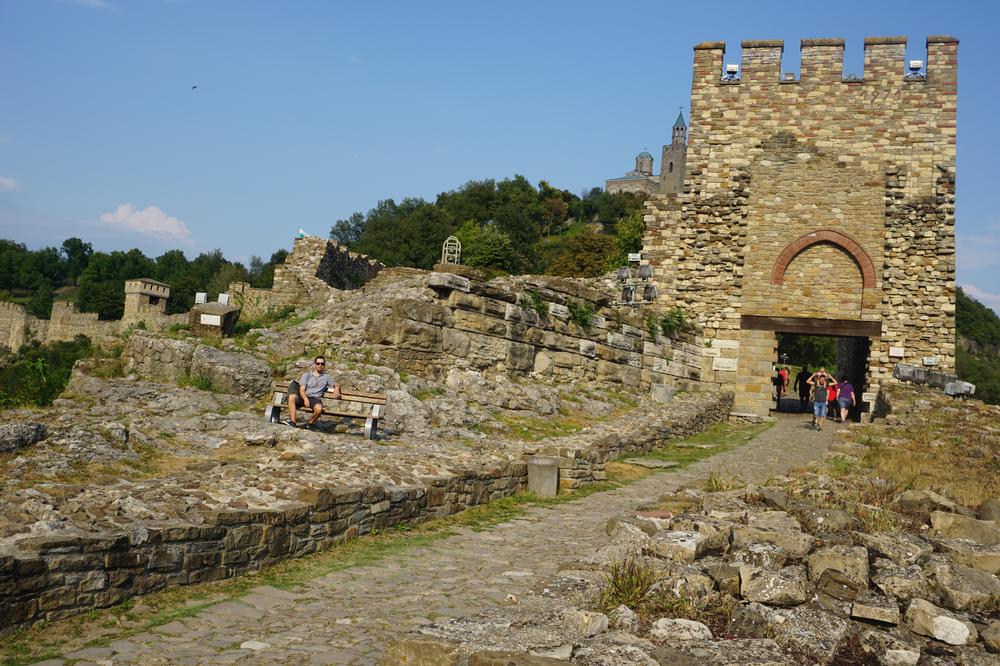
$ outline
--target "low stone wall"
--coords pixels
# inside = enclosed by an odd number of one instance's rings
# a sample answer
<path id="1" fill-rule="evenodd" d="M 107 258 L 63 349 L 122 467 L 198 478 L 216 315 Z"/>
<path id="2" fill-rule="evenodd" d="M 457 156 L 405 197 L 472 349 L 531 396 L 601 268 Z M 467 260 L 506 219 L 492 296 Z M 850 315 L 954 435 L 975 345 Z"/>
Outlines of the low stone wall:
<path id="1" fill-rule="evenodd" d="M 605 469 L 605 464 L 629 454 L 644 453 L 663 445 L 669 441 L 701 432 L 713 424 L 727 421 L 733 404 L 733 393 L 709 394 L 694 396 L 690 402 L 679 404 L 668 410 L 669 418 L 663 418 L 653 414 L 646 418 L 641 415 L 633 416 L 636 422 L 627 430 L 602 433 L 588 441 L 580 442 L 579 437 L 568 437 L 550 441 L 537 448 L 533 453 L 538 455 L 558 457 L 560 488 L 577 488 L 587 483 L 605 480 L 607 476 Z"/>
<path id="2" fill-rule="evenodd" d="M 123 351 L 126 371 L 135 373 L 146 379 L 177 381 L 190 376 L 200 376 L 209 379 L 214 390 L 255 399 L 266 393 L 272 381 L 272 371 L 266 363 L 249 355 L 226 352 L 193 341 L 165 338 L 138 331 L 130 336 Z"/>
<path id="3" fill-rule="evenodd" d="M 450 273 L 430 272 L 427 284 L 439 297 L 433 304 L 415 299 L 400 299 L 394 302 L 389 316 L 368 319 L 365 334 L 381 355 L 400 367 L 425 376 L 439 376 L 459 362 L 475 369 L 497 368 L 518 375 L 581 378 L 633 388 L 668 385 L 681 389 L 717 388 L 715 381 L 703 381 L 704 369 L 711 366 L 712 349 L 703 348 L 700 337 L 691 336 L 686 340 L 667 338 L 657 331 L 651 336 L 648 318 L 658 322 L 659 315 L 651 310 L 613 307 L 608 295 L 566 279 L 537 276 L 489 282 Z M 586 327 L 573 321 L 573 310 L 593 313 Z"/>
<path id="4" fill-rule="evenodd" d="M 88 609 L 111 606 L 130 597 L 175 585 L 193 584 L 223 579 L 254 571 L 287 558 L 321 550 L 337 542 L 395 524 L 446 515 L 470 506 L 496 500 L 519 491 L 526 482 L 526 464 L 519 461 L 502 467 L 434 481 L 427 488 L 387 488 L 379 485 L 357 488 L 318 488 L 312 501 L 295 503 L 269 511 L 230 510 L 204 514 L 201 524 L 137 525 L 126 533 L 32 537 L 19 543 L 22 553 L 0 557 L 0 629 L 43 619 L 53 621 Z"/>
<path id="5" fill-rule="evenodd" d="M 190 512 L 190 523 L 143 521 L 119 532 L 81 533 L 68 529 L 61 533 L 18 540 L 17 551 L 0 556 L 0 631 L 40 620 L 56 620 L 90 609 L 113 605 L 135 595 L 144 594 L 173 585 L 192 584 L 228 578 L 259 569 L 284 559 L 321 550 L 335 543 L 396 524 L 449 515 L 469 507 L 497 500 L 527 488 L 527 466 L 523 457 L 474 469 L 455 469 L 451 475 L 427 479 L 425 486 L 365 486 L 312 488 L 293 501 L 285 501 L 269 510 L 233 509 Z M 559 447 L 563 473 L 576 485 L 603 478 L 604 463 L 627 451 L 646 450 L 671 438 L 696 433 L 716 420 L 725 420 L 733 395 L 702 393 L 682 399 L 649 418 L 639 415 L 628 423 L 577 435 L 575 446 Z M 612 438 L 605 433 L 613 427 L 618 434 Z"/>

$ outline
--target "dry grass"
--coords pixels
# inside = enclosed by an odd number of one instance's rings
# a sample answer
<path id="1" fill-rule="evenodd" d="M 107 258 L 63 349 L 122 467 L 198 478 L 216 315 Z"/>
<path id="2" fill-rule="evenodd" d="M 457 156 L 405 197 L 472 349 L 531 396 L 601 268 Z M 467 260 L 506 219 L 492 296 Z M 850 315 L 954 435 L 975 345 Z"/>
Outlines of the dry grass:
<path id="1" fill-rule="evenodd" d="M 802 469 L 791 474 L 799 479 L 788 488 L 820 508 L 841 508 L 858 518 L 865 531 L 891 531 L 917 528 L 928 516 L 901 514 L 897 501 L 906 490 L 932 490 L 970 508 L 975 508 L 988 498 L 1000 496 L 1000 431 L 997 426 L 1000 409 L 972 401 L 955 401 L 934 390 L 893 385 L 886 389 L 894 408 L 890 418 L 852 431 L 852 440 L 868 448 L 862 457 L 834 456 L 826 459 L 819 470 Z M 834 478 L 834 483 L 822 489 L 818 487 L 816 470 Z"/>

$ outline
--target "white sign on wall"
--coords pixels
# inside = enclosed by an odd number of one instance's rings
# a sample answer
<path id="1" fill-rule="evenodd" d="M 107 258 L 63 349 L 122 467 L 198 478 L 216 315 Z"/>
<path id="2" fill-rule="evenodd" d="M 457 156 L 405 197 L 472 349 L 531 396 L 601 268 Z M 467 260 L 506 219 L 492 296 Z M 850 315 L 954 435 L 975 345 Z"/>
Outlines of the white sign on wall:
<path id="1" fill-rule="evenodd" d="M 637 262 L 641 261 L 641 253 L 629 253 L 628 256 L 628 261 L 631 262 Z"/>
<path id="2" fill-rule="evenodd" d="M 200 314 L 200 323 L 204 325 L 215 326 L 221 327 L 221 315 L 204 314 Z"/>
<path id="3" fill-rule="evenodd" d="M 902 347 L 889 347 L 889 356 L 892 358 L 903 358 L 905 355 L 905 349 Z"/>
<path id="4" fill-rule="evenodd" d="M 938 365 L 939 361 L 938 356 L 930 356 L 926 357 L 923 357 L 922 362 L 924 366 L 934 366 Z"/>

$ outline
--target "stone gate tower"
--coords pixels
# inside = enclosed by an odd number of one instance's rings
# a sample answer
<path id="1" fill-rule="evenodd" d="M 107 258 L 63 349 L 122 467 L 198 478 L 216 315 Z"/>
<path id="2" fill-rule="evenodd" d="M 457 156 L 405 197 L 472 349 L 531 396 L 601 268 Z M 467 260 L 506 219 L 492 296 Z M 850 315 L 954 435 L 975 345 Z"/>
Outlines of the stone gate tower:
<path id="1" fill-rule="evenodd" d="M 928 37 L 926 67 L 915 62 L 904 76 L 905 37 L 866 38 L 863 78 L 843 78 L 843 39 L 809 39 L 801 41 L 801 76 L 781 76 L 782 41 L 743 41 L 741 77 L 723 77 L 725 43 L 709 42 L 695 46 L 688 145 L 683 192 L 652 197 L 647 205 L 643 258 L 653 266 L 663 308 L 682 306 L 704 327 L 703 379 L 714 379 L 736 391 L 736 411 L 766 414 L 771 405 L 769 381 L 778 332 L 832 335 L 855 341 L 861 353 L 854 382 L 873 387 L 889 376 L 896 361 L 953 371 L 955 350 L 954 215 L 958 40 L 947 36 Z"/>

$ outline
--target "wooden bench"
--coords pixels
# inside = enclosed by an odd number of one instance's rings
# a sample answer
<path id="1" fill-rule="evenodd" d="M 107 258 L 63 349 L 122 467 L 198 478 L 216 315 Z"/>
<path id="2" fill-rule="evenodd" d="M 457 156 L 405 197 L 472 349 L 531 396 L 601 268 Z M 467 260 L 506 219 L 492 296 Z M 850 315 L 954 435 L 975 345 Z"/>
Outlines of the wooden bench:
<path id="1" fill-rule="evenodd" d="M 378 423 L 383 414 L 386 403 L 386 399 L 384 395 L 341 389 L 340 398 L 335 398 L 331 389 L 324 392 L 322 416 L 327 417 L 356 419 L 365 421 L 365 437 L 370 440 L 376 439 Z M 290 380 L 275 382 L 272 387 L 272 401 L 265 409 L 265 420 L 274 424 L 281 420 L 282 410 L 288 410 L 287 392 Z M 313 410 L 303 407 L 298 410 L 311 416 Z"/>

